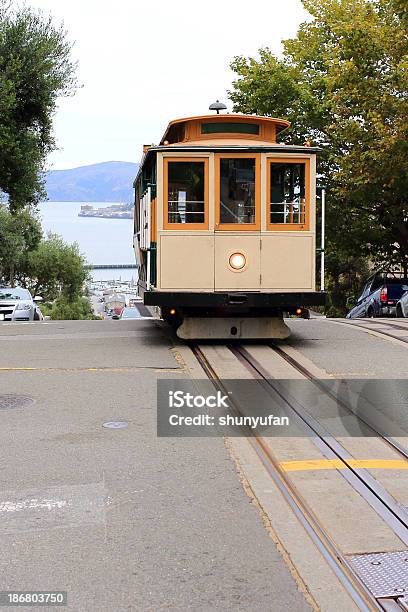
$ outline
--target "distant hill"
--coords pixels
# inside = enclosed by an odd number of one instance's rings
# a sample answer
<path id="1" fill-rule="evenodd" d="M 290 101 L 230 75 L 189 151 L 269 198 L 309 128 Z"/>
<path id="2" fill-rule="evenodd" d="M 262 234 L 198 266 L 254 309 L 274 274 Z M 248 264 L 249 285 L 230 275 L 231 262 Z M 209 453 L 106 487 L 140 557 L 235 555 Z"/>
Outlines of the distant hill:
<path id="1" fill-rule="evenodd" d="M 52 170 L 47 173 L 46 182 L 46 189 L 49 201 L 66 202 L 116 202 L 127 203 L 133 201 L 133 182 L 138 170 L 139 164 L 135 163 L 118 161 L 111 161 L 64 170 Z"/>

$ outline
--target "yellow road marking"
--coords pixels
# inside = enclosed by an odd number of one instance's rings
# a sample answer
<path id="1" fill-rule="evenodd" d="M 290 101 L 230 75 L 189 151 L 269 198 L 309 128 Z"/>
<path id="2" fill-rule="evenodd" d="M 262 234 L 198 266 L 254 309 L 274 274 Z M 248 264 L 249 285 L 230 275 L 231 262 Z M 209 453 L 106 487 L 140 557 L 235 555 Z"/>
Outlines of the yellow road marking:
<path id="1" fill-rule="evenodd" d="M 300 471 L 329 470 L 332 469 L 347 469 L 347 466 L 339 459 L 319 459 L 317 460 L 291 461 L 281 462 L 280 466 L 285 472 Z M 371 469 L 408 469 L 408 461 L 402 460 L 391 460 L 371 459 L 367 460 L 355 459 L 348 459 L 347 462 L 352 468 Z"/>
<path id="2" fill-rule="evenodd" d="M 32 368 L 24 367 L 26 368 L 18 367 L 1 367 L 0 370 L 5 371 L 28 371 L 35 370 L 38 368 Z"/>
<path id="3" fill-rule="evenodd" d="M 146 366 L 141 366 L 137 367 L 121 367 L 115 368 L 111 367 L 89 368 L 75 368 L 31 367 L 0 367 L 0 371 L 23 371 L 56 372 L 129 372 L 141 370 L 151 370 L 155 372 L 169 372 L 176 373 L 184 371 L 180 367 L 170 368 L 158 368 Z"/>

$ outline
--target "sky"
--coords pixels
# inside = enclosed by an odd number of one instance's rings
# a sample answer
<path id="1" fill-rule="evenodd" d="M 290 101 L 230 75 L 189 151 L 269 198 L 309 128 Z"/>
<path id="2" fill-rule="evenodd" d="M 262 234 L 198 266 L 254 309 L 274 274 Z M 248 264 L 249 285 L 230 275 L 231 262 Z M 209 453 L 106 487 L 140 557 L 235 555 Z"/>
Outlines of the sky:
<path id="1" fill-rule="evenodd" d="M 217 99 L 226 103 L 230 112 L 233 108 L 227 97 L 234 75 L 228 66 L 235 55 L 256 56 L 259 48 L 267 46 L 278 54 L 282 51 L 281 40 L 295 35 L 300 23 L 309 17 L 298 0 L 208 0 L 201 2 L 190 0 L 39 0 L 27 0 L 27 4 L 53 16 L 56 24 L 64 23 L 70 41 L 74 43 L 73 56 L 78 62 L 78 77 L 81 87 L 74 97 L 60 99 L 54 122 L 55 134 L 59 150 L 49 156 L 49 169 L 64 169 L 105 161 L 118 160 L 139 162 L 143 144 L 157 143 L 171 119 L 209 113 L 208 106 Z"/>

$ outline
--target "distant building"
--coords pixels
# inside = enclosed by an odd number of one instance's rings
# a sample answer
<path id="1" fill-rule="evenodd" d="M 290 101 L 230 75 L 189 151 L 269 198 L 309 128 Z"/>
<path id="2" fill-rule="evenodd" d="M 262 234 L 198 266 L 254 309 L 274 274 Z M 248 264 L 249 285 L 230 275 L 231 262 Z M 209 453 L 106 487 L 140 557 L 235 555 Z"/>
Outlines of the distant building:
<path id="1" fill-rule="evenodd" d="M 95 217 L 111 219 L 133 219 L 133 208 L 132 204 L 119 204 L 106 207 L 99 208 L 95 208 L 90 205 L 81 205 L 80 210 L 78 214 L 79 217 Z"/>

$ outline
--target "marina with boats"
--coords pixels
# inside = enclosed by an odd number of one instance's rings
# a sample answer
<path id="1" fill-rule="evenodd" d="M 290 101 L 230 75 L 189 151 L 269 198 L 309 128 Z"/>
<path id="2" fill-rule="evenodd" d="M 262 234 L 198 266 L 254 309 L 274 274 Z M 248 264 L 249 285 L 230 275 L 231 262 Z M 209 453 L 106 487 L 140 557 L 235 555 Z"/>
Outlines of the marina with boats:
<path id="1" fill-rule="evenodd" d="M 97 281 L 93 280 L 88 285 L 88 289 L 91 296 L 94 307 L 96 313 L 103 318 L 119 318 L 124 309 L 128 309 L 137 308 L 143 305 L 143 300 L 137 295 L 137 287 L 132 280 L 128 281 L 115 280 L 109 281 Z"/>

